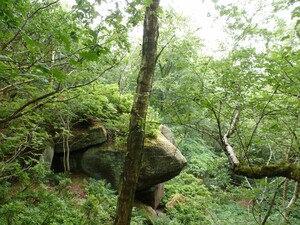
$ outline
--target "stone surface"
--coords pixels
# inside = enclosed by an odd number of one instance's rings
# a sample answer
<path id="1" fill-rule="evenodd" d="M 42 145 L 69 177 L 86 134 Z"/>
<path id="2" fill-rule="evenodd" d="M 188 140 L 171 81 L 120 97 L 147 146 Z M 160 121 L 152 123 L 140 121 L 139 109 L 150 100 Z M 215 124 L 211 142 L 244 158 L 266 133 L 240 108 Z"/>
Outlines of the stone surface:
<path id="1" fill-rule="evenodd" d="M 118 187 L 120 176 L 123 170 L 123 166 L 125 158 L 125 151 L 116 151 L 112 145 L 103 145 L 105 146 L 100 146 L 89 148 L 83 155 L 81 161 L 81 167 L 83 171 L 90 176 L 96 179 L 104 179 L 111 183 L 116 190 Z"/>
<path id="2" fill-rule="evenodd" d="M 145 144 L 144 155 L 140 172 L 139 180 L 137 186 L 137 190 L 146 190 L 153 186 L 166 181 L 178 175 L 187 162 L 178 149 L 172 144 L 160 133 L 156 139 L 146 140 Z M 97 146 L 89 149 L 83 154 L 81 162 L 82 170 L 90 176 L 99 179 L 105 179 L 116 188 L 118 187 L 119 181 L 123 166 L 126 152 L 122 151 L 116 151 L 113 146 L 105 145 L 103 146 Z"/>
<path id="3" fill-rule="evenodd" d="M 171 142 L 174 146 L 177 146 L 175 139 L 172 132 L 168 127 L 164 125 L 160 125 L 159 128 L 160 132 L 164 135 L 167 140 Z"/>
<path id="4" fill-rule="evenodd" d="M 171 179 L 179 174 L 186 164 L 187 162 L 185 158 L 181 153 L 172 143 L 168 141 L 162 133 L 159 133 L 157 139 L 147 139 L 145 143 L 144 156 L 140 172 L 139 181 L 137 186 L 137 190 L 143 190 L 152 187 L 152 186 L 166 181 Z"/>
<path id="5" fill-rule="evenodd" d="M 148 219 L 150 223 L 148 224 L 155 224 L 155 219 L 157 218 L 157 214 L 155 210 L 150 206 L 139 201 L 135 201 L 134 205 L 138 210 L 142 210 L 141 211 Z"/>
<path id="6" fill-rule="evenodd" d="M 106 142 L 107 140 L 107 133 L 105 128 L 101 125 L 97 124 L 97 125 L 89 127 L 85 129 L 79 128 L 72 130 L 72 135 L 74 136 L 70 138 L 69 144 L 70 148 L 70 152 L 88 148 L 89 147 L 99 145 Z M 54 148 L 56 153 L 63 153 L 63 142 L 59 142 L 55 144 L 55 148 Z"/>
<path id="7" fill-rule="evenodd" d="M 147 190 L 138 192 L 136 194 L 136 198 L 143 202 L 144 203 L 152 207 L 154 210 L 157 209 L 160 203 L 160 202 L 164 196 L 164 183 L 160 183 L 162 184 L 158 184 L 152 187 Z"/>

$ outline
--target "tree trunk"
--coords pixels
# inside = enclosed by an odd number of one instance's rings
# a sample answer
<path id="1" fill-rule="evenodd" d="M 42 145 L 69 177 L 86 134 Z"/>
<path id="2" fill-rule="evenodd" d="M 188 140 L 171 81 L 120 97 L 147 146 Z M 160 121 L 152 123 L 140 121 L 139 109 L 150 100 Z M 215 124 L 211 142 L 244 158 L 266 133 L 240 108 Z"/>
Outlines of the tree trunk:
<path id="1" fill-rule="evenodd" d="M 156 10 L 159 6 L 160 0 L 153 0 L 153 2 L 146 10 L 144 21 L 144 31 L 143 38 L 142 55 L 140 71 L 138 76 L 136 93 L 131 112 L 129 135 L 127 141 L 127 150 L 128 152 L 126 156 L 119 192 L 117 208 L 116 212 L 115 225 L 129 225 L 130 223 L 131 215 L 139 172 L 143 154 L 145 131 L 145 126 L 147 110 L 149 101 L 149 97 L 152 87 L 153 80 L 157 55 L 158 25 L 158 20 Z"/>

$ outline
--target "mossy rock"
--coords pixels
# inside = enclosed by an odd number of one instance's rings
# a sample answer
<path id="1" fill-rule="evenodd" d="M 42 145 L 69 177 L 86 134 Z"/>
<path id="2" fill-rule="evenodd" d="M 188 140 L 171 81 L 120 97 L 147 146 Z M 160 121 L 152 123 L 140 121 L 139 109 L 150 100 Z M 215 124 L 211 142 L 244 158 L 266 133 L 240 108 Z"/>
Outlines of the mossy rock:
<path id="1" fill-rule="evenodd" d="M 137 186 L 137 190 L 145 190 L 155 185 L 171 179 L 179 174 L 186 164 L 187 162 L 183 155 L 180 152 L 172 143 L 168 141 L 162 133 L 159 133 L 156 139 L 147 139 L 145 143 L 144 153 L 139 179 Z M 119 182 L 125 159 L 126 151 L 124 150 L 116 150 L 114 145 L 96 146 L 88 149 L 82 156 L 81 165 L 82 170 L 90 176 L 99 179 L 106 179 L 113 187 L 118 188 Z"/>
<path id="2" fill-rule="evenodd" d="M 71 130 L 71 134 L 72 134 L 69 141 L 70 151 L 71 152 L 89 148 L 90 147 L 102 144 L 106 142 L 107 140 L 107 132 L 104 126 L 98 123 L 97 123 L 87 128 L 83 127 L 77 127 Z M 55 153 L 63 153 L 64 150 L 62 141 L 60 139 L 55 145 Z"/>

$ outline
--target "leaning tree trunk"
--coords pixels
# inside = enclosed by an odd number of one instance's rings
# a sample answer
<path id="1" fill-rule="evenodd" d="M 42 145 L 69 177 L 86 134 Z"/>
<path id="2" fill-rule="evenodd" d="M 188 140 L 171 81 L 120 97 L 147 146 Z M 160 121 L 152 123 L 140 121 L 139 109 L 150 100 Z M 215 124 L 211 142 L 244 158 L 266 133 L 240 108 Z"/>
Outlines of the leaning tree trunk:
<path id="1" fill-rule="evenodd" d="M 115 225 L 129 225 L 130 223 L 131 215 L 134 199 L 143 153 L 145 134 L 145 124 L 150 92 L 151 92 L 155 68 L 157 53 L 158 27 L 158 20 L 156 10 L 159 6 L 160 0 L 153 0 L 153 2 L 146 10 L 144 21 L 144 31 L 143 38 L 142 55 L 140 71 L 138 76 L 136 93 L 131 112 L 129 135 L 127 141 L 127 148 L 128 152 L 125 161 L 119 192 L 117 208 L 116 212 Z"/>

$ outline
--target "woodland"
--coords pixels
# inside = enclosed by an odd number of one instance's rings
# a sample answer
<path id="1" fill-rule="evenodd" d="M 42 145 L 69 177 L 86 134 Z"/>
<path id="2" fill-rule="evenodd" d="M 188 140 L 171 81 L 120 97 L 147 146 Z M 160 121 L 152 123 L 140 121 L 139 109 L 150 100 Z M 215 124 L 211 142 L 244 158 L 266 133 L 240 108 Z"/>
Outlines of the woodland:
<path id="1" fill-rule="evenodd" d="M 160 7 L 160 0 L 77 0 L 71 7 L 58 0 L 1 0 L 0 8 L 0 225 L 31 224 L 95 224 L 144 225 L 250 224 L 300 224 L 300 85 L 300 4 L 294 0 L 242 0 L 235 3 L 212 0 L 216 12 L 206 15 L 219 24 L 226 39 L 220 39 L 217 47 L 212 50 L 201 35 L 201 29 L 191 25 L 190 20 L 170 7 Z M 164 183 L 164 196 L 160 203 L 158 215 L 153 216 L 133 201 L 144 145 L 145 137 L 155 137 L 160 124 L 168 125 L 176 139 L 177 147 L 187 160 L 187 164 L 181 174 Z M 111 142 L 118 146 L 128 146 L 120 189 L 115 191 L 106 181 L 71 172 L 68 161 L 69 142 L 75 134 L 71 130 L 79 124 L 88 124 L 96 121 L 105 125 Z M 40 159 L 44 149 L 57 140 L 63 140 L 66 157 L 64 171 L 60 173 L 54 172 L 49 164 Z"/>

